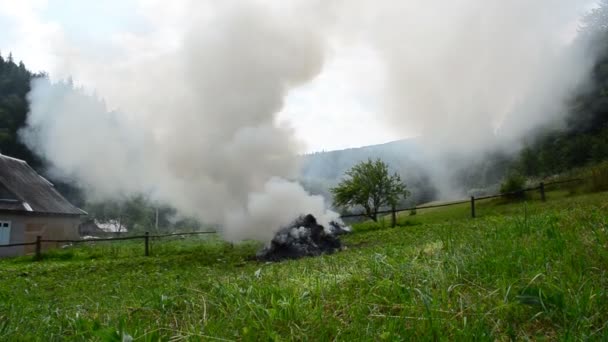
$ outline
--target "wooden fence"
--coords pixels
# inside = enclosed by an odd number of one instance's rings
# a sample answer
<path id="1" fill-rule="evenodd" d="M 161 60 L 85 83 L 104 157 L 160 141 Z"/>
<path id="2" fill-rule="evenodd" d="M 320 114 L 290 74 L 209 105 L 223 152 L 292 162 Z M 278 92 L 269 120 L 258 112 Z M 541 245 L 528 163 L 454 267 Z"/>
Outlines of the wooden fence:
<path id="1" fill-rule="evenodd" d="M 376 212 L 376 215 L 391 214 L 391 218 L 392 220 L 391 225 L 396 227 L 396 213 L 406 211 L 410 211 L 444 207 L 463 204 L 470 203 L 471 213 L 472 218 L 476 218 L 476 206 L 475 208 L 476 201 L 503 197 L 507 197 L 521 195 L 531 191 L 539 191 L 540 195 L 541 201 L 546 201 L 545 188 L 549 186 L 583 181 L 583 179 L 578 178 L 576 179 L 572 179 L 547 183 L 541 182 L 538 186 L 507 193 L 502 193 L 494 195 L 477 197 L 471 196 L 470 199 L 466 199 L 425 206 L 417 206 L 399 209 L 395 208 L 388 210 L 383 210 Z M 368 217 L 366 213 L 356 213 L 354 214 L 349 214 L 341 215 L 341 218 Z"/>
<path id="2" fill-rule="evenodd" d="M 133 240 L 142 239 L 144 244 L 144 255 L 149 257 L 149 246 L 151 238 L 155 239 L 174 236 L 198 235 L 207 234 L 215 234 L 215 231 L 207 231 L 203 232 L 198 232 L 176 233 L 164 234 L 150 235 L 149 232 L 145 232 L 144 235 L 140 235 L 123 237 L 107 238 L 85 239 L 72 240 L 68 239 L 44 239 L 40 236 L 37 236 L 35 241 L 31 242 L 0 245 L 0 247 L 30 246 L 35 245 L 35 252 L 34 256 L 35 260 L 40 260 L 42 256 L 42 243 L 73 243 L 71 244 L 110 241 Z"/>
<path id="3" fill-rule="evenodd" d="M 109 238 L 87 239 L 72 240 L 64 239 L 44 239 L 40 236 L 37 236 L 36 241 L 4 245 L 0 245 L 0 247 L 35 246 L 35 253 L 34 258 L 39 261 L 42 256 L 42 243 L 70 243 L 74 244 L 83 243 L 109 241 L 134 240 L 141 239 L 144 244 L 144 255 L 149 257 L 149 242 L 151 238 L 161 238 L 175 236 L 210 234 L 217 233 L 214 231 L 207 231 L 203 232 L 174 233 L 151 235 L 147 232 L 143 235 Z M 476 201 L 515 195 L 520 195 L 530 191 L 539 191 L 542 202 L 546 200 L 545 189 L 548 186 L 582 181 L 582 179 L 570 179 L 568 180 L 547 183 L 541 182 L 538 186 L 517 191 L 489 196 L 475 197 L 473 196 L 469 199 L 425 206 L 417 206 L 413 207 L 378 211 L 376 214 L 380 215 L 385 214 L 391 214 L 392 218 L 392 226 L 396 226 L 396 213 L 400 212 L 407 211 L 437 208 L 470 203 L 472 219 L 476 217 L 476 210 L 475 205 Z M 363 213 L 351 214 L 342 215 L 341 218 L 365 217 L 368 216 Z"/>

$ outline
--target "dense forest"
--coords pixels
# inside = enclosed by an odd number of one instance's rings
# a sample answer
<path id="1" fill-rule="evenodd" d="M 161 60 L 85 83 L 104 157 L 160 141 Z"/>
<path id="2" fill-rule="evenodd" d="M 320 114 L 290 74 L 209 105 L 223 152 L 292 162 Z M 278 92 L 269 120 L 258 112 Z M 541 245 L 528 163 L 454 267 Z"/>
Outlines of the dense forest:
<path id="1" fill-rule="evenodd" d="M 468 167 L 457 172 L 456 181 L 468 189 L 493 187 L 493 190 L 498 190 L 498 183 L 510 175 L 522 175 L 528 178 L 538 179 L 548 177 L 574 169 L 593 165 L 608 160 L 608 0 L 602 0 L 597 8 L 591 11 L 584 19 L 579 29 L 578 37 L 573 46 L 585 46 L 589 54 L 597 57 L 592 70 L 589 84 L 573 93 L 567 102 L 568 110 L 563 123 L 551 123 L 546 127 L 539 127 L 530 135 L 523 139 L 524 147 L 514 156 L 504 151 L 491 151 Z M 472 190 L 471 195 L 476 194 Z"/>
<path id="2" fill-rule="evenodd" d="M 486 188 L 499 183 L 506 174 L 516 172 L 529 177 L 538 178 L 549 176 L 571 169 L 608 160 L 608 0 L 604 0 L 585 19 L 580 28 L 578 39 L 584 39 L 591 42 L 592 53 L 598 57 L 594 66 L 590 86 L 573 94 L 569 102 L 569 112 L 564 125 L 559 128 L 540 128 L 525 140 L 525 146 L 516 156 L 499 151 L 489 152 L 471 165 L 457 172 L 455 181 L 466 189 Z M 176 223 L 171 219 L 175 213 L 171 208 L 152 204 L 141 197 L 124 199 L 121 203 L 86 203 L 81 191 L 70 184 L 65 184 L 46 175 L 44 162 L 28 149 L 19 139 L 19 131 L 25 124 L 28 111 L 27 96 L 32 78 L 47 76 L 29 72 L 23 62 L 15 62 L 14 57 L 9 53 L 0 57 L 0 152 L 24 160 L 55 183 L 58 189 L 71 201 L 89 211 L 93 218 L 104 219 L 120 218 L 127 226 L 143 228 L 156 224 L 156 213 L 159 212 L 159 226 L 174 228 Z M 386 159 L 392 167 L 400 172 L 414 194 L 410 201 L 417 203 L 433 200 L 437 193 L 425 172 L 409 157 L 416 154 L 415 142 L 405 141 L 382 145 L 302 156 L 304 168 L 301 181 L 309 191 L 329 197 L 328 188 L 336 183 L 344 172 L 356 162 L 369 157 Z M 408 155 L 399 159 L 398 155 Z"/>
<path id="3" fill-rule="evenodd" d="M 40 168 L 41 164 L 34 154 L 18 139 L 18 131 L 25 123 L 28 111 L 28 106 L 27 95 L 30 90 L 30 81 L 35 77 L 43 77 L 27 70 L 23 62 L 15 63 L 11 53 L 5 58 L 0 55 L 0 152 L 4 154 L 28 161 L 29 164 L 36 168 Z"/>
<path id="4" fill-rule="evenodd" d="M 547 176 L 574 168 L 600 162 L 608 158 L 608 1 L 603 1 L 600 7 L 596 9 L 587 16 L 584 24 L 581 28 L 580 39 L 587 39 L 591 41 L 589 45 L 593 54 L 599 56 L 592 72 L 591 84 L 589 88 L 582 90 L 577 94 L 573 94 L 565 127 L 561 130 L 547 129 L 537 132 L 534 137 L 530 137 L 528 145 L 521 151 L 515 168 L 525 175 L 530 176 Z"/>

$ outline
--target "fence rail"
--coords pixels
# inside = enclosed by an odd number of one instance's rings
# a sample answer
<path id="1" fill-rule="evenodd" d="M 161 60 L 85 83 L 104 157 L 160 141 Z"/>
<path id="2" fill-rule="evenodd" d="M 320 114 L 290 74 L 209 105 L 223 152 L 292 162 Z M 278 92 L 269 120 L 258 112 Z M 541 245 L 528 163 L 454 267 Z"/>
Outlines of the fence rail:
<path id="1" fill-rule="evenodd" d="M 475 202 L 477 201 L 510 196 L 519 195 L 531 191 L 540 191 L 541 198 L 542 202 L 546 200 L 545 191 L 545 187 L 556 185 L 583 181 L 583 178 L 574 178 L 576 179 L 571 179 L 546 183 L 542 182 L 536 187 L 526 188 L 521 190 L 493 195 L 478 197 L 471 196 L 471 198 L 443 203 L 425 206 L 417 206 L 397 209 L 381 210 L 375 213 L 376 215 L 389 214 L 393 214 L 392 226 L 396 226 L 395 218 L 395 214 L 399 212 L 437 208 L 470 203 L 471 205 L 471 215 L 474 219 L 476 215 L 475 208 Z M 347 214 L 339 216 L 342 218 L 367 217 L 367 213 L 356 213 L 352 214 Z"/>
<path id="2" fill-rule="evenodd" d="M 27 243 L 17 243 L 2 245 L 0 245 L 0 249 L 2 247 L 12 247 L 21 246 L 34 245 L 37 243 L 35 242 L 29 242 Z"/>
<path id="3" fill-rule="evenodd" d="M 36 236 L 36 241 L 30 242 L 17 243 L 2 245 L 0 245 L 0 248 L 7 247 L 30 246 L 35 245 L 35 260 L 41 260 L 42 243 L 70 243 L 74 244 L 81 243 L 87 243 L 109 241 L 118 241 L 144 239 L 144 255 L 149 257 L 149 241 L 151 237 L 156 239 L 174 236 L 196 235 L 213 234 L 218 233 L 215 231 L 205 231 L 203 232 L 196 232 L 174 233 L 150 235 L 148 231 L 143 235 L 139 235 L 124 237 L 106 238 L 84 239 L 44 239 L 40 236 Z"/>

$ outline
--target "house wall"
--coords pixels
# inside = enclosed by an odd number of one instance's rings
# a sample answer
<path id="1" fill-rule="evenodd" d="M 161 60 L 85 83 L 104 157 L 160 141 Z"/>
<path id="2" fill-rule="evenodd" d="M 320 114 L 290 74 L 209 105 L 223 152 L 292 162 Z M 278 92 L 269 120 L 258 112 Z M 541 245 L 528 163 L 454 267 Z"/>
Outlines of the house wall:
<path id="1" fill-rule="evenodd" d="M 10 244 L 15 243 L 32 242 L 36 241 L 36 236 L 40 235 L 44 239 L 79 239 L 78 228 L 80 221 L 79 217 L 40 216 L 31 216 L 8 214 L 0 213 L 0 221 L 11 221 L 11 227 Z M 15 256 L 33 253 L 35 252 L 35 245 L 30 246 L 0 247 L 0 257 L 11 256 Z M 45 250 L 61 246 L 61 243 L 42 243 L 42 249 Z"/>
<path id="2" fill-rule="evenodd" d="M 18 216 L 12 215 L 8 215 L 0 213 L 0 221 L 11 221 L 11 226 L 10 239 L 9 244 L 25 242 L 23 233 L 24 231 L 23 218 Z M 15 247 L 0 247 L 0 257 L 9 256 L 24 255 L 24 246 L 17 246 Z"/>

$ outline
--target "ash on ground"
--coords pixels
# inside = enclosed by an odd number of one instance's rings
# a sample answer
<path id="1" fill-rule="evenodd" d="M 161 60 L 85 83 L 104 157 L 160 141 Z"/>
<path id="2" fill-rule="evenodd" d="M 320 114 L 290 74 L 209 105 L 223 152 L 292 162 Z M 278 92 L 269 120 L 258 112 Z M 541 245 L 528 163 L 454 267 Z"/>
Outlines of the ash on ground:
<path id="1" fill-rule="evenodd" d="M 259 261 L 280 261 L 286 259 L 295 259 L 308 256 L 318 256 L 322 254 L 330 254 L 343 248 L 338 236 L 351 232 L 351 228 L 341 223 L 334 221 L 330 222 L 328 228 L 318 224 L 315 217 L 309 214 L 298 218 L 288 226 L 280 229 L 268 245 L 258 252 L 256 256 Z"/>

